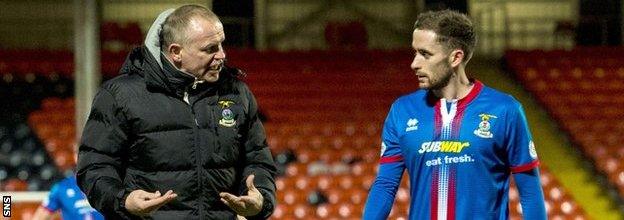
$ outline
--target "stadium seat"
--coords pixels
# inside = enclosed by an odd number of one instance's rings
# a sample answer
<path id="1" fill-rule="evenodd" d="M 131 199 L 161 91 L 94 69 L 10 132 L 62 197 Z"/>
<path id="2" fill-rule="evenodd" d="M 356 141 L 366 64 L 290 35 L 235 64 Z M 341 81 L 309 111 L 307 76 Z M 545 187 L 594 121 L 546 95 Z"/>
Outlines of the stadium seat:
<path id="1" fill-rule="evenodd" d="M 306 200 L 304 193 L 303 192 L 299 190 L 285 189 L 285 190 L 278 192 L 278 196 L 279 200 L 280 201 L 287 205 L 302 204 L 306 202 L 305 200 Z"/>

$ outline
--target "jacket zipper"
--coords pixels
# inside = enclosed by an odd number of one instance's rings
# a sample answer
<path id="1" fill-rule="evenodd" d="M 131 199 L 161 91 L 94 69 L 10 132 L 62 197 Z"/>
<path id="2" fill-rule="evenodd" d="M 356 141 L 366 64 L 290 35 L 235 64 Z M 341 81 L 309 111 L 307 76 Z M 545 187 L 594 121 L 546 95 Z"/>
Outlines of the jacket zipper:
<path id="1" fill-rule="evenodd" d="M 213 143 L 215 147 L 215 153 L 217 153 L 219 152 L 221 147 L 218 142 L 218 125 L 215 124 L 218 123 L 218 119 L 217 119 L 215 111 L 213 107 L 211 107 L 211 113 L 212 111 L 211 118 L 212 116 L 212 121 L 216 123 L 211 127 L 213 127 L 214 137 Z"/>
<path id="2" fill-rule="evenodd" d="M 201 194 L 204 194 L 203 188 L 203 182 L 201 176 L 202 166 L 202 162 L 201 160 L 202 156 L 201 149 L 199 141 L 199 124 L 193 107 L 190 103 L 188 88 L 184 91 L 184 96 L 183 98 L 190 108 L 192 119 L 195 124 L 193 128 L 194 142 L 193 142 L 196 149 L 196 166 L 197 178 L 200 191 Z M 198 203 L 199 209 L 199 220 L 203 219 L 203 207 L 202 202 Z M 197 84 L 196 81 L 193 84 L 192 88 L 195 89 Z"/>

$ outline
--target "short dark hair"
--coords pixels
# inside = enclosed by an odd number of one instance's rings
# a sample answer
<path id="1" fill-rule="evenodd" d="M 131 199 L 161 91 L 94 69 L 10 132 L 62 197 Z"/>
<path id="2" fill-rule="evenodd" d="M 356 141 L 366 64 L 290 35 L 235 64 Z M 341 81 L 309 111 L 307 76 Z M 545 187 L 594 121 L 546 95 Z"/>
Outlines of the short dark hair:
<path id="1" fill-rule="evenodd" d="M 167 47 L 173 43 L 177 43 L 184 44 L 188 42 L 188 38 L 186 32 L 188 25 L 191 19 L 195 17 L 200 17 L 209 20 L 219 20 L 218 16 L 210 10 L 205 7 L 198 5 L 185 5 L 178 8 L 171 13 L 167 18 L 163 24 L 162 30 L 160 34 L 161 40 L 161 50 L 165 51 Z"/>
<path id="2" fill-rule="evenodd" d="M 462 49 L 466 55 L 464 61 L 468 61 L 472 56 L 475 46 L 476 46 L 477 36 L 470 18 L 465 14 L 450 10 L 442 10 L 440 11 L 431 11 L 420 14 L 417 19 L 414 25 L 414 29 L 425 30 L 429 30 L 435 32 L 437 36 L 437 41 L 441 43 L 447 50 L 456 49 Z"/>

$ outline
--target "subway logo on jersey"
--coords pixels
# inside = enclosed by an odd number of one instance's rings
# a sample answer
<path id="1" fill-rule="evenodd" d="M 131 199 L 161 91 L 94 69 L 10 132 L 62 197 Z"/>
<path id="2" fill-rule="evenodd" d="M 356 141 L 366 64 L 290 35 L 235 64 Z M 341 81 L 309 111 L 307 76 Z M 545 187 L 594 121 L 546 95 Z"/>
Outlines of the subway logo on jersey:
<path id="1" fill-rule="evenodd" d="M 470 146 L 470 142 L 448 141 L 434 141 L 432 142 L 424 142 L 421 146 L 420 150 L 417 152 L 421 154 L 432 152 L 456 153 L 460 153 L 463 149 Z"/>

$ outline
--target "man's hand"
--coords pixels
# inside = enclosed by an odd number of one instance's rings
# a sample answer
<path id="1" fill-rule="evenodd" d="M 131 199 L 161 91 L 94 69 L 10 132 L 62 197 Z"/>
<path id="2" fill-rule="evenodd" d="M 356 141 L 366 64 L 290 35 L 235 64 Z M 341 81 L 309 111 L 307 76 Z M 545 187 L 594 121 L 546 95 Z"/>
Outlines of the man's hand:
<path id="1" fill-rule="evenodd" d="M 246 184 L 248 188 L 248 192 L 246 196 L 242 196 L 238 197 L 226 192 L 220 193 L 221 201 L 227 205 L 239 215 L 242 216 L 253 216 L 258 214 L 262 210 L 263 202 L 263 196 L 253 184 L 254 175 L 250 175 L 246 180 Z"/>
<path id="2" fill-rule="evenodd" d="M 167 191 L 163 196 L 158 190 L 154 193 L 147 192 L 143 190 L 133 190 L 127 197 L 125 201 L 125 207 L 127 211 L 135 215 L 141 216 L 148 215 L 159 208 L 163 205 L 173 200 L 177 195 L 171 190 Z"/>

